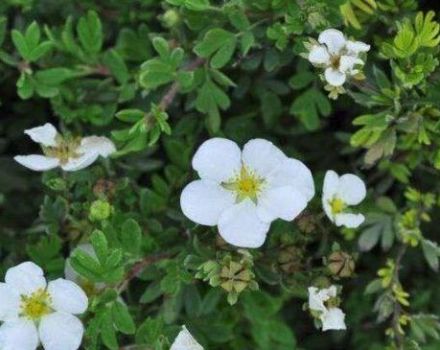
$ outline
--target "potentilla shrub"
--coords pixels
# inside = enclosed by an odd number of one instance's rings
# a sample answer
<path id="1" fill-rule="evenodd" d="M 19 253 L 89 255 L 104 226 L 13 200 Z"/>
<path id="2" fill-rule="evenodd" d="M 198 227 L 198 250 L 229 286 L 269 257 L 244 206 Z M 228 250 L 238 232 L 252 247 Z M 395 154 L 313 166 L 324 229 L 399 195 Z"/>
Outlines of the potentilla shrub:
<path id="1" fill-rule="evenodd" d="M 439 210 L 440 200 L 440 21 L 437 1 L 407 0 L 70 0 L 3 0 L 0 4 L 0 154 L 0 350 L 101 350 L 274 350 L 317 349 L 396 350 L 440 348 Z"/>

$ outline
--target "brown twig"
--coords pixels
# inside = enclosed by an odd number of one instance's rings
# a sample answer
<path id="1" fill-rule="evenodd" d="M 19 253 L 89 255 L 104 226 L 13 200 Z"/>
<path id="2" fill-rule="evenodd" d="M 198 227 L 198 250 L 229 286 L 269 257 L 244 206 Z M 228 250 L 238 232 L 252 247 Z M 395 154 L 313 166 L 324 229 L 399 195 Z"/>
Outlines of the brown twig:
<path id="1" fill-rule="evenodd" d="M 163 253 L 161 254 L 153 255 L 145 257 L 144 259 L 134 264 L 131 268 L 127 273 L 124 279 L 117 288 L 118 293 L 120 293 L 126 289 L 131 280 L 137 277 L 146 267 L 159 261 L 170 257 L 172 255 L 168 253 Z"/>

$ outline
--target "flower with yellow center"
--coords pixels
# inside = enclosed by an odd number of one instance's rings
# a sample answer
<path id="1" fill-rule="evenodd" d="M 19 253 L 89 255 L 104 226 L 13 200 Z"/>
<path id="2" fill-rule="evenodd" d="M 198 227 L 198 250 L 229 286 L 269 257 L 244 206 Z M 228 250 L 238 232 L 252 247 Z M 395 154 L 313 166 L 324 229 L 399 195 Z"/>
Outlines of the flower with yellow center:
<path id="1" fill-rule="evenodd" d="M 344 34 L 338 30 L 334 29 L 327 29 L 320 34 L 317 43 L 311 47 L 308 56 L 308 60 L 315 66 L 324 68 L 324 75 L 325 79 L 331 86 L 338 87 L 342 86 L 348 78 L 357 74 L 361 71 L 355 67 L 360 67 L 364 65 L 364 60 L 360 58 L 360 55 L 370 50 L 370 46 L 362 42 L 347 40 Z"/>
<path id="2" fill-rule="evenodd" d="M 5 350 L 36 350 L 41 343 L 45 350 L 77 350 L 81 343 L 84 331 L 82 323 L 75 315 L 85 312 L 88 305 L 88 299 L 82 289 L 72 282 L 62 279 L 58 279 L 47 283 L 41 268 L 31 262 L 25 262 L 7 270 L 4 283 L 0 283 L 0 319 L 3 323 L 0 328 L 0 349 Z"/>
<path id="3" fill-rule="evenodd" d="M 331 170 L 328 170 L 325 176 L 323 190 L 322 201 L 324 210 L 328 218 L 338 226 L 343 226 L 351 228 L 358 227 L 365 219 L 362 214 L 355 214 L 349 211 L 351 205 L 357 205 L 366 197 L 366 189 L 365 184 L 358 176 L 351 174 L 345 174 L 339 177 L 337 173 Z"/>
<path id="4" fill-rule="evenodd" d="M 213 138 L 203 143 L 195 153 L 192 163 L 193 168 L 197 171 L 201 179 L 192 182 L 185 187 L 182 193 L 180 202 L 183 213 L 194 222 L 209 226 L 218 226 L 219 233 L 226 242 L 239 247 L 255 248 L 261 246 L 264 242 L 272 221 L 278 219 L 291 221 L 303 211 L 314 194 L 314 184 L 310 170 L 299 160 L 289 158 L 269 141 L 261 139 L 250 140 L 241 151 L 237 144 L 232 141 L 221 138 Z"/>
<path id="5" fill-rule="evenodd" d="M 25 134 L 29 135 L 30 138 L 41 145 L 44 155 L 19 155 L 14 157 L 15 161 L 28 168 L 35 171 L 46 171 L 60 166 L 64 171 L 75 171 L 83 169 L 90 165 L 100 157 L 107 157 L 116 151 L 116 149 L 112 141 L 105 137 L 91 136 L 82 138 L 74 137 L 62 137 L 51 123 L 46 123 L 45 125 L 25 130 Z"/>
<path id="6" fill-rule="evenodd" d="M 345 314 L 339 307 L 340 300 L 337 297 L 337 289 L 335 285 L 328 288 L 320 289 L 313 287 L 309 287 L 308 290 L 309 297 L 308 302 L 308 306 L 312 313 L 317 315 L 321 322 L 323 331 L 330 330 L 346 330 L 345 319 Z"/>

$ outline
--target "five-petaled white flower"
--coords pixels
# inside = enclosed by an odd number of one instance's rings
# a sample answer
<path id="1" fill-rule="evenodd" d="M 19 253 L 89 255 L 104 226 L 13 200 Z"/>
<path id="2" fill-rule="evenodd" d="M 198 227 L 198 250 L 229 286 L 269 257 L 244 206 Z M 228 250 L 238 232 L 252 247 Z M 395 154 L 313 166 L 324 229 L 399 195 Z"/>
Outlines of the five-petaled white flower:
<path id="1" fill-rule="evenodd" d="M 37 127 L 23 131 L 35 142 L 40 144 L 43 150 L 44 155 L 19 155 L 13 158 L 20 164 L 34 171 L 46 171 L 60 166 L 64 171 L 75 171 L 83 169 L 92 164 L 99 156 L 107 157 L 117 150 L 112 141 L 105 137 L 91 136 L 82 138 L 68 137 L 62 137 L 51 123 L 47 123 L 42 126 Z"/>
<path id="2" fill-rule="evenodd" d="M 0 328 L 0 350 L 35 350 L 41 342 L 45 350 L 77 350 L 81 343 L 84 331 L 82 323 L 75 315 L 84 313 L 88 306 L 88 298 L 81 288 L 74 283 L 64 279 L 58 279 L 47 283 L 41 268 L 32 262 L 25 262 L 7 270 L 4 283 L 0 283 L 0 319 L 3 323 Z"/>
<path id="3" fill-rule="evenodd" d="M 308 290 L 309 298 L 308 303 L 309 309 L 317 313 L 322 325 L 322 331 L 331 330 L 344 330 L 346 329 L 344 312 L 333 303 L 339 304 L 337 297 L 337 290 L 335 285 L 328 288 L 319 290 L 317 287 L 309 287 Z"/>
<path id="4" fill-rule="evenodd" d="M 196 340 L 187 329 L 184 325 L 182 328 L 180 332 L 176 338 L 171 346 L 170 350 L 204 350 L 203 348 Z"/>
<path id="5" fill-rule="evenodd" d="M 324 74 L 326 81 L 331 85 L 337 87 L 342 86 L 349 77 L 361 72 L 355 67 L 364 65 L 364 60 L 360 59 L 360 54 L 369 51 L 370 46 L 362 42 L 347 40 L 343 33 L 335 29 L 327 29 L 320 34 L 318 40 L 319 43 L 312 46 L 308 55 L 308 60 L 314 65 L 325 69 Z"/>
<path id="6" fill-rule="evenodd" d="M 366 197 L 366 188 L 365 184 L 358 176 L 351 174 L 345 174 L 339 177 L 337 173 L 331 170 L 326 172 L 324 180 L 322 200 L 324 210 L 329 219 L 338 226 L 344 226 L 350 228 L 355 228 L 362 224 L 365 218 L 362 214 L 355 214 L 350 212 L 349 206 L 358 204 Z"/>
<path id="7" fill-rule="evenodd" d="M 291 221 L 303 211 L 314 194 L 314 183 L 310 170 L 299 160 L 289 158 L 269 141 L 261 139 L 250 140 L 241 151 L 237 144 L 231 140 L 220 138 L 213 138 L 203 143 L 193 157 L 192 166 L 198 173 L 201 179 L 192 182 L 185 187 L 181 195 L 180 203 L 183 212 L 188 218 L 197 223 L 210 226 L 218 225 L 219 232 L 225 241 L 239 247 L 255 248 L 260 247 L 264 242 L 272 221 L 279 218 L 284 220 Z"/>

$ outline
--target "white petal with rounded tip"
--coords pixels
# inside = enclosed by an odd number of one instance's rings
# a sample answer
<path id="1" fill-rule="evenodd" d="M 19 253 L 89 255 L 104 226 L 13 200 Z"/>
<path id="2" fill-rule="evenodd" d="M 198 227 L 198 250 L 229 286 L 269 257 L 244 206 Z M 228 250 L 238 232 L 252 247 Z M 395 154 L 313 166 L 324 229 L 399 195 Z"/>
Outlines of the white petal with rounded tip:
<path id="1" fill-rule="evenodd" d="M 56 158 L 48 157 L 41 155 L 19 155 L 14 157 L 14 160 L 20 164 L 32 170 L 37 171 L 46 171 L 55 168 L 59 165 L 59 160 Z"/>
<path id="2" fill-rule="evenodd" d="M 326 81 L 331 85 L 336 87 L 341 86 L 345 83 L 346 79 L 346 74 L 340 71 L 330 67 L 326 69 L 324 73 Z"/>
<path id="3" fill-rule="evenodd" d="M 48 291 L 51 297 L 52 302 L 52 306 L 56 311 L 60 311 L 73 314 L 80 314 L 86 311 L 88 306 L 88 299 L 85 293 L 78 285 L 71 281 L 59 278 L 59 279 L 49 282 L 47 291 Z"/>
<path id="4" fill-rule="evenodd" d="M 327 310 L 324 304 L 324 301 L 323 296 L 316 287 L 309 287 L 308 290 L 308 305 L 311 310 L 323 312 Z"/>
<path id="5" fill-rule="evenodd" d="M 240 149 L 236 143 L 230 140 L 222 138 L 213 138 L 206 141 L 199 147 L 194 156 L 192 161 L 192 165 L 202 179 L 212 180 L 220 183 L 230 180 L 233 176 L 238 174 L 241 168 L 241 153 Z"/>
<path id="6" fill-rule="evenodd" d="M 314 45 L 310 51 L 308 57 L 308 59 L 311 63 L 320 65 L 323 64 L 329 64 L 330 62 L 330 56 L 328 52 L 326 47 L 319 45 Z"/>
<path id="7" fill-rule="evenodd" d="M 325 44 L 331 54 L 335 54 L 339 53 L 341 49 L 345 47 L 346 43 L 346 39 L 344 35 L 341 31 L 334 29 L 328 29 L 320 33 L 318 40 L 321 44 Z"/>
<path id="8" fill-rule="evenodd" d="M 345 320 L 345 315 L 340 308 L 331 308 L 322 314 L 320 318 L 322 322 L 323 326 L 322 330 L 324 331 L 331 330 L 344 330 L 346 329 Z"/>
<path id="9" fill-rule="evenodd" d="M 4 323 L 0 328 L 0 346 L 1 350 L 36 350 L 39 342 L 37 330 L 33 322 L 28 320 L 22 319 L 16 319 L 16 320 Z"/>
<path id="10" fill-rule="evenodd" d="M 243 164 L 249 169 L 255 171 L 259 175 L 264 177 L 265 176 L 279 168 L 283 161 L 287 158 L 281 150 L 274 146 L 272 142 L 262 139 L 254 139 L 247 142 L 243 148 L 242 157 Z"/>
<path id="11" fill-rule="evenodd" d="M 42 126 L 37 127 L 25 130 L 24 133 L 30 136 L 30 137 L 34 142 L 39 143 L 45 146 L 51 146 L 53 147 L 57 145 L 56 138 L 58 133 L 55 127 L 51 123 L 47 123 Z"/>
<path id="12" fill-rule="evenodd" d="M 66 164 L 61 165 L 61 168 L 65 171 L 78 171 L 83 169 L 91 165 L 99 156 L 99 154 L 93 151 L 91 151 L 84 153 L 76 158 L 70 158 Z"/>
<path id="13" fill-rule="evenodd" d="M 344 226 L 348 228 L 355 228 L 359 226 L 363 223 L 365 219 L 364 215 L 360 214 L 346 213 L 341 213 L 336 215 L 335 216 L 334 221 L 337 226 Z"/>
<path id="14" fill-rule="evenodd" d="M 16 319 L 18 316 L 20 308 L 20 297 L 18 293 L 5 283 L 0 283 L 0 321 L 6 321 Z"/>
<path id="15" fill-rule="evenodd" d="M 338 196 L 347 204 L 352 205 L 356 205 L 360 203 L 364 199 L 366 195 L 366 188 L 365 184 L 363 180 L 357 176 L 352 174 L 345 174 L 340 177 L 339 182 Z"/>
<path id="16" fill-rule="evenodd" d="M 203 350 L 203 348 L 195 339 L 187 329 L 185 326 L 182 326 L 182 329 L 176 338 L 171 346 L 170 350 Z"/>
<path id="17" fill-rule="evenodd" d="M 27 295 L 34 292 L 39 289 L 46 287 L 46 279 L 45 281 L 43 270 L 38 266 L 32 262 L 24 262 L 20 264 L 7 270 L 5 277 L 5 281 L 8 286 L 19 293 L 23 295 Z"/>
<path id="18" fill-rule="evenodd" d="M 42 344 L 45 350 L 77 350 L 81 344 L 84 331 L 81 321 L 76 317 L 67 313 L 57 312 L 44 316 L 39 325 L 39 333 Z"/>
<path id="19" fill-rule="evenodd" d="M 353 73 L 353 69 L 355 65 L 362 65 L 364 62 L 360 59 L 356 57 L 350 56 L 343 56 L 340 59 L 339 71 L 344 72 Z"/>
<path id="20" fill-rule="evenodd" d="M 278 187 L 270 189 L 262 193 L 258 198 L 257 213 L 261 220 L 269 223 L 278 218 L 288 221 L 291 221 L 295 218 L 306 208 L 308 201 L 302 192 L 291 186 L 286 186 L 282 187 Z"/>
<path id="21" fill-rule="evenodd" d="M 308 202 L 313 197 L 315 193 L 315 188 L 312 174 L 309 168 L 305 164 L 298 160 L 293 158 L 286 158 L 278 169 L 270 175 L 269 184 L 271 187 L 292 186 L 303 194 Z"/>
<path id="22" fill-rule="evenodd" d="M 346 47 L 349 53 L 356 54 L 363 52 L 366 52 L 370 50 L 370 45 L 367 44 L 359 41 L 354 41 L 348 40 L 346 43 Z"/>
<path id="23" fill-rule="evenodd" d="M 332 170 L 328 170 L 325 175 L 324 179 L 323 188 L 323 200 L 327 200 L 331 199 L 337 194 L 339 187 L 339 178 L 338 174 L 334 171 Z"/>
<path id="24" fill-rule="evenodd" d="M 113 142 L 107 137 L 90 136 L 82 138 L 81 143 L 78 149 L 78 153 L 96 153 L 103 157 L 107 157 L 113 153 L 116 152 L 116 148 Z"/>
<path id="25" fill-rule="evenodd" d="M 187 185 L 182 192 L 180 200 L 181 209 L 186 217 L 197 223 L 210 226 L 217 225 L 220 216 L 224 210 L 230 207 L 234 204 L 235 198 L 234 194 L 213 181 L 207 180 L 196 180 Z"/>
<path id="26" fill-rule="evenodd" d="M 261 221 L 257 214 L 257 210 L 255 205 L 250 199 L 246 199 L 241 202 L 224 211 L 220 217 L 218 225 L 219 232 L 223 239 L 230 244 L 238 247 L 251 248 L 259 248 L 265 241 L 267 232 L 268 232 L 271 224 Z"/>

